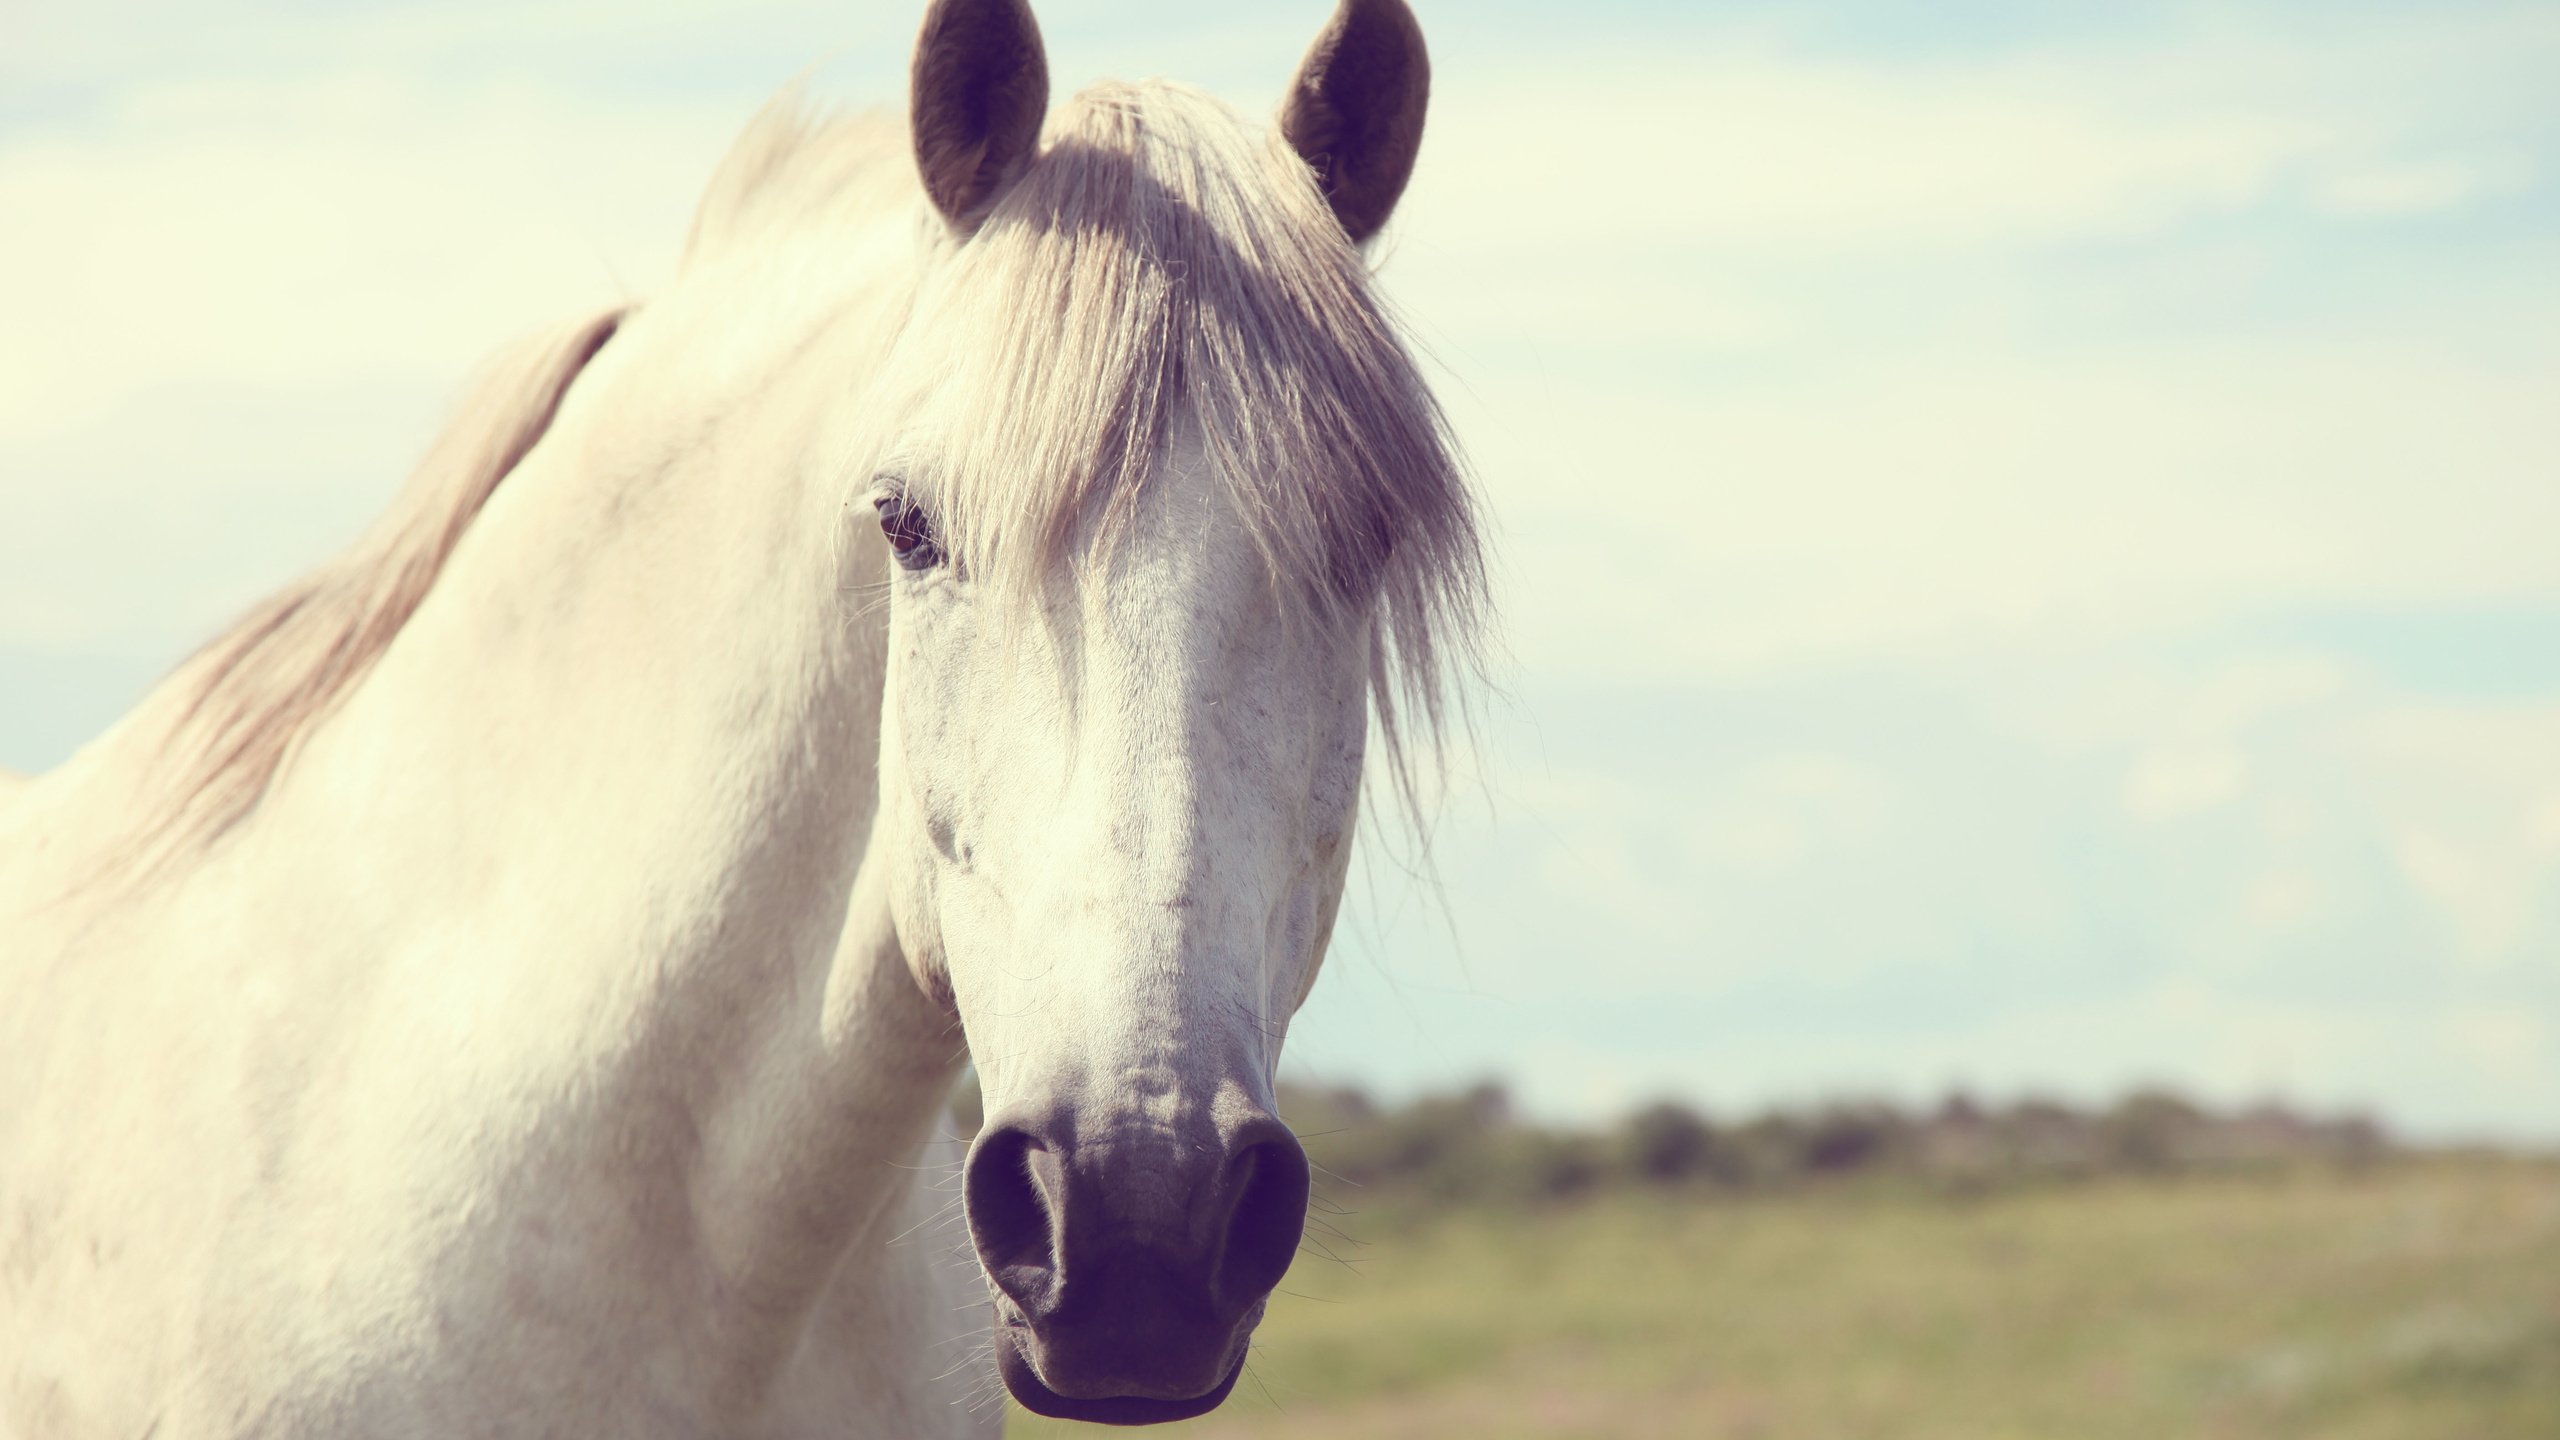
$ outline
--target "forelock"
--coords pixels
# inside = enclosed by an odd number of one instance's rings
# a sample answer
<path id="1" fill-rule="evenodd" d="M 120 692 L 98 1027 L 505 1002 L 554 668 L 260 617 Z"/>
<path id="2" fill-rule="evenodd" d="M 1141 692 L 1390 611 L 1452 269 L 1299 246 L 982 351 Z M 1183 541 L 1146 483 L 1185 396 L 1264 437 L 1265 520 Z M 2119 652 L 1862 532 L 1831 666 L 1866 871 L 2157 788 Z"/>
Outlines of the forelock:
<path id="1" fill-rule="evenodd" d="M 1184 86 L 1156 82 L 1096 86 L 1054 117 L 1042 154 L 933 279 L 910 324 L 901 374 L 919 448 L 906 482 L 932 513 L 948 549 L 984 583 L 1032 588 L 1080 553 L 1117 543 L 1183 415 L 1192 417 L 1286 604 L 1316 620 L 1366 616 L 1376 625 L 1377 700 L 1393 746 L 1399 695 L 1437 722 L 1447 662 L 1470 660 L 1484 604 L 1484 567 L 1469 489 L 1447 424 L 1305 164 L 1277 134 L 1259 135 L 1212 98 Z"/>

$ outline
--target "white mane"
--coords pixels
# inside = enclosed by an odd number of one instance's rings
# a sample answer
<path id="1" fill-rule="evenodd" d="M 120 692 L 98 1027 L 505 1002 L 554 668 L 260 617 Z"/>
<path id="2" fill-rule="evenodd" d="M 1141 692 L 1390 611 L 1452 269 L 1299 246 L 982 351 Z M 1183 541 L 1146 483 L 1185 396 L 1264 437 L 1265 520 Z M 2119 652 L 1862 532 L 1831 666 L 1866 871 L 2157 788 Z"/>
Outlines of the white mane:
<path id="1" fill-rule="evenodd" d="M 882 398 L 930 435 L 935 467 L 896 477 L 928 508 L 954 558 L 985 582 L 1024 586 L 1070 555 L 1084 525 L 1111 544 L 1164 449 L 1170 420 L 1187 404 L 1228 475 L 1281 593 L 1308 620 L 1375 615 L 1374 696 L 1390 752 L 1397 750 L 1399 699 L 1437 729 L 1449 671 L 1472 661 L 1486 593 L 1479 534 L 1460 460 L 1442 415 L 1303 160 L 1275 133 L 1265 138 L 1205 92 L 1161 82 L 1099 84 L 1057 110 L 1035 160 L 922 297 L 904 332 L 916 390 Z M 913 188 L 903 131 L 874 117 L 817 120 L 786 98 L 762 115 L 724 164 L 694 229 L 696 258 L 771 232 L 841 219 L 849 203 L 877 203 L 879 175 Z"/>
<path id="2" fill-rule="evenodd" d="M 140 867 L 216 837 L 253 808 L 300 738 L 377 660 L 426 595 L 461 536 L 501 481 L 543 435 L 572 379 L 613 334 L 621 313 L 614 310 L 527 340 L 491 361 L 392 505 L 347 552 L 265 601 L 181 668 L 176 725 L 157 758 L 159 804 L 140 818 L 128 846 L 110 861 Z"/>
<path id="3" fill-rule="evenodd" d="M 1401 779 L 1400 710 L 1418 708 L 1436 732 L 1451 665 L 1472 660 L 1486 594 L 1478 528 L 1447 425 L 1304 164 L 1276 134 L 1263 140 L 1219 101 L 1187 86 L 1156 82 L 1097 85 L 1057 112 L 1036 163 L 991 212 L 911 318 L 904 344 L 930 348 L 925 392 L 895 398 L 925 427 L 957 411 L 994 422 L 940 428 L 938 472 L 901 477 L 930 506 L 960 562 L 998 583 L 1021 584 L 1058 562 L 1089 518 L 1108 544 L 1146 483 L 1174 413 L 1188 403 L 1230 476 L 1280 590 L 1311 620 L 1374 615 L 1373 698 Z M 614 331 L 618 311 L 565 327 L 500 356 L 464 403 L 390 511 L 350 551 L 271 598 L 190 662 L 181 717 L 161 757 L 162 801 L 122 859 L 146 861 L 217 836 L 253 807 L 304 731 L 365 673 L 423 598 L 465 527 L 546 426 L 571 380 Z M 786 93 L 736 143 L 706 192 L 687 250 L 688 264 L 833 222 L 868 220 L 915 186 L 903 134 L 882 116 L 817 116 Z"/>

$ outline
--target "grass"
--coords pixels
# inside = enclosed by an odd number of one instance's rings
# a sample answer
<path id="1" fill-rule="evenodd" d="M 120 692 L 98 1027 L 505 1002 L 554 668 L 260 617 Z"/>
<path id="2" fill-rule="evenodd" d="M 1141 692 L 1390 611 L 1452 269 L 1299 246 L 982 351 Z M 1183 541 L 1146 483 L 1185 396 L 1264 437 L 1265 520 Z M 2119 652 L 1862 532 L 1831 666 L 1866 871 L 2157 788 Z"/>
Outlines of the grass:
<path id="1" fill-rule="evenodd" d="M 1248 1440 L 1509 1440 L 1767 1437 L 2002 1440 L 2006 1437 L 2418 1440 L 2549 1440 L 2560 1435 L 2560 1167 L 2519 1161 L 2400 1162 L 2363 1173 L 2104 1181 L 1963 1199 L 1878 1188 L 1725 1201 L 1617 1194 L 1558 1211 L 1429 1214 L 1382 1205 L 1340 1223 L 1368 1244 L 1322 1241 L 1350 1265 L 1303 1253 L 1261 1331 L 1248 1377 L 1221 1411 L 1160 1433 Z M 1091 1432 L 1015 1412 L 1008 1435 L 1034 1438 Z"/>

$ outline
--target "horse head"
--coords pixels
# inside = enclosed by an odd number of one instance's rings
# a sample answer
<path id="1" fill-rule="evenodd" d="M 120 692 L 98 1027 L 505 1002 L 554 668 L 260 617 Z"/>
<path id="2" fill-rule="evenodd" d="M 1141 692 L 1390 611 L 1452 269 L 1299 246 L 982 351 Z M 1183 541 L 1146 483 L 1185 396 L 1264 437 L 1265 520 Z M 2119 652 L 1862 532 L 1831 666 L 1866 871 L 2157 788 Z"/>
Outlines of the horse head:
<path id="1" fill-rule="evenodd" d="M 888 857 L 896 932 L 918 982 L 959 1016 L 985 1092 L 986 1121 L 964 1165 L 965 1216 L 997 1313 L 997 1363 L 1013 1395 L 1040 1413 L 1128 1423 L 1178 1418 L 1213 1407 L 1237 1380 L 1247 1339 L 1299 1245 L 1310 1180 L 1301 1146 L 1275 1115 L 1274 1070 L 1287 1025 L 1319 968 L 1344 886 L 1374 701 L 1390 740 L 1399 689 L 1435 704 L 1433 631 L 1469 616 L 1481 583 L 1469 504 L 1437 411 L 1372 295 L 1359 247 L 1385 220 L 1414 163 L 1428 82 L 1420 34 L 1401 0 L 1348 0 L 1313 46 L 1267 139 L 1179 86 L 1099 87 L 1043 127 L 1048 87 L 1039 35 L 1021 0 L 934 5 L 915 56 L 911 124 L 916 160 L 943 229 L 887 380 L 904 423 L 867 496 L 884 536 L 890 630 L 875 857 Z"/>

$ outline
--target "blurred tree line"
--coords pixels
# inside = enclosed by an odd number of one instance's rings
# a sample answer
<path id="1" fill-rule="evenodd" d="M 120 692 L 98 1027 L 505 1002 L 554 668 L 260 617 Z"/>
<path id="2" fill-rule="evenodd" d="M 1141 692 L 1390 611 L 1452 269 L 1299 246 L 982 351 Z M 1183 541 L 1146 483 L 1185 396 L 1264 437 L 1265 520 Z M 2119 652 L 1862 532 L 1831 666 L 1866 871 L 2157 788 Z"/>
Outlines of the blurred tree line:
<path id="1" fill-rule="evenodd" d="M 1959 1192 L 2037 1181 L 2307 1166 L 2358 1167 L 2390 1157 L 2398 1148 L 2376 1120 L 2364 1115 L 2315 1116 L 2272 1102 L 2220 1114 L 2162 1089 L 2142 1089 L 2098 1109 L 2033 1098 L 1993 1106 L 1956 1091 L 1932 1108 L 1907 1108 L 1876 1100 L 1842 1100 L 1721 1119 L 1674 1100 L 1657 1100 L 1603 1126 L 1571 1127 L 1537 1124 L 1519 1113 L 1502 1084 L 1488 1082 L 1390 1105 L 1355 1085 L 1282 1084 L 1282 1117 L 1296 1130 L 1316 1169 L 1317 1189 L 1346 1204 L 1365 1193 L 1406 1195 L 1436 1203 L 1561 1200 L 1606 1187 L 1740 1193 L 1882 1176 Z M 959 1135 L 975 1134 L 979 1121 L 975 1078 L 966 1077 L 952 1109 Z"/>
<path id="2" fill-rule="evenodd" d="M 1453 1094 L 1433 1094 L 1389 1106 L 1354 1086 L 1285 1086 L 1281 1098 L 1284 1117 L 1299 1131 L 1324 1187 L 1411 1191 L 1434 1201 L 1562 1199 L 1605 1186 L 1761 1191 L 1865 1176 L 1899 1177 L 1959 1191 L 2034 1180 L 2305 1165 L 2364 1165 L 2391 1154 L 2393 1144 L 2377 1122 L 2366 1116 L 2310 1116 L 2273 1103 L 2220 1114 L 2162 1090 L 2139 1090 L 2104 1108 L 2085 1109 L 2038 1098 L 1989 1107 L 1960 1092 L 1925 1110 L 1865 1099 L 1775 1108 L 1748 1117 L 1716 1118 L 1675 1100 L 1655 1100 L 1605 1127 L 1575 1128 L 1535 1124 L 1519 1115 L 1502 1085 L 1486 1082 Z"/>

